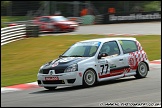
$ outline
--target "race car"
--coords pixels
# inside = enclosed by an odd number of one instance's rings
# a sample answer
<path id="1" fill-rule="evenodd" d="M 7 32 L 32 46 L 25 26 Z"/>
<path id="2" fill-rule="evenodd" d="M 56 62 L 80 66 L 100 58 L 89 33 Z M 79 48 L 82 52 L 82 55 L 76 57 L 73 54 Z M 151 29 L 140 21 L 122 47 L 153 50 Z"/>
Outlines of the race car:
<path id="1" fill-rule="evenodd" d="M 94 86 L 95 85 L 99 82 L 115 79 L 120 78 L 131 76 L 135 76 L 137 78 L 144 78 L 147 76 L 149 69 L 149 61 L 146 53 L 143 49 L 141 45 L 136 39 L 132 37 L 128 38 L 121 37 L 115 38 L 104 38 L 94 39 L 77 42 L 74 44 L 72 46 L 56 59 L 52 60 L 41 66 L 37 75 L 37 81 L 39 86 L 45 88 L 49 90 L 53 90 L 57 88 L 55 87 L 62 86 L 71 86 L 82 85 L 88 87 Z"/>
<path id="2" fill-rule="evenodd" d="M 59 16 L 55 15 L 56 16 L 43 16 L 34 18 L 33 23 L 34 24 L 39 26 L 39 30 L 41 31 L 56 32 L 61 32 L 59 31 L 67 32 L 74 31 L 78 28 L 79 24 L 77 22 L 68 20 L 68 19 L 63 16 Z"/>

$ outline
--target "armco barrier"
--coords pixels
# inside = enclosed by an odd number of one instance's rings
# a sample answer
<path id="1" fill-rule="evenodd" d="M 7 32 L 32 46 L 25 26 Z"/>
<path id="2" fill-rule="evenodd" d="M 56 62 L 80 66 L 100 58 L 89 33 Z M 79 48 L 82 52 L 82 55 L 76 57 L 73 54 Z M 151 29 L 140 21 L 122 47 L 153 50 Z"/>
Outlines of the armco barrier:
<path id="1" fill-rule="evenodd" d="M 26 35 L 26 25 L 16 25 L 18 26 L 13 26 L 9 27 L 1 28 L 1 45 L 2 45 L 18 40 L 23 39 Z"/>
<path id="2" fill-rule="evenodd" d="M 36 25 L 31 25 L 21 24 L 23 25 L 19 25 L 7 27 L 1 29 L 1 45 L 2 45 L 18 40 L 22 39 L 26 37 L 38 37 L 39 35 L 39 27 Z"/>

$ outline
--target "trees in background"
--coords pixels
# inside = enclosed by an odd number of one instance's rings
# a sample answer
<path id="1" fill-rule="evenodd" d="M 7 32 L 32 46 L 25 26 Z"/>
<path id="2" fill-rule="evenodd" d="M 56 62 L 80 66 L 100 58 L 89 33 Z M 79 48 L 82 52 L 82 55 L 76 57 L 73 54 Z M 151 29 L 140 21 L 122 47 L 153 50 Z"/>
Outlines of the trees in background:
<path id="1" fill-rule="evenodd" d="M 63 15 L 68 16 L 77 15 L 77 14 L 79 15 L 82 8 L 82 7 L 86 7 L 81 4 L 82 3 L 86 3 L 82 1 L 78 1 L 77 3 L 81 3 L 78 5 L 79 7 L 74 6 L 76 1 L 1 1 L 1 16 L 26 16 L 29 11 L 33 11 L 32 12 L 36 11 L 40 9 L 40 7 L 45 6 L 46 2 L 49 2 L 50 4 L 48 6 L 44 7 L 46 11 L 43 12 L 47 13 L 46 12 L 50 14 L 54 13 L 54 12 L 59 10 L 56 9 L 59 9 Z M 89 3 L 93 4 L 95 9 L 99 11 L 100 14 L 105 14 L 109 8 L 115 8 L 116 12 L 128 12 L 145 11 L 145 12 L 152 11 L 161 11 L 161 1 L 89 1 Z M 79 8 L 79 11 L 71 11 L 74 10 L 78 10 Z M 75 9 L 73 8 L 77 8 L 78 9 Z M 72 13 L 73 12 L 75 13 Z M 79 13 L 76 13 L 77 12 Z"/>

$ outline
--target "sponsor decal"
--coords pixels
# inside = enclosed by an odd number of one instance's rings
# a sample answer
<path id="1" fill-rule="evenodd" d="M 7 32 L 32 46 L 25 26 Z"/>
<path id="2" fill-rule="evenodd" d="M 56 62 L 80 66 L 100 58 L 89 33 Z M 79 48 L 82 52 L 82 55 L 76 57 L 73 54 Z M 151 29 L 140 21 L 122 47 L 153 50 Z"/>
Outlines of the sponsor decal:
<path id="1" fill-rule="evenodd" d="M 75 46 L 98 46 L 99 47 L 101 43 L 102 42 L 93 41 L 95 42 L 79 42 L 74 45 Z"/>
<path id="2" fill-rule="evenodd" d="M 79 71 L 79 76 L 82 77 L 82 73 L 80 72 Z"/>
<path id="3" fill-rule="evenodd" d="M 105 64 L 105 60 L 103 61 L 98 61 L 98 63 L 103 64 Z"/>
<path id="4" fill-rule="evenodd" d="M 45 80 L 51 81 L 54 80 L 58 80 L 60 79 L 56 76 L 52 77 L 45 77 Z"/>
<path id="5" fill-rule="evenodd" d="M 130 72 L 130 68 L 121 68 L 123 69 L 114 70 L 110 70 L 110 73 L 106 74 L 102 74 L 100 71 L 98 74 L 99 78 L 104 78 L 114 76 L 119 75 L 123 73 L 127 73 Z"/>
<path id="6" fill-rule="evenodd" d="M 125 68 L 124 71 L 124 77 L 126 73 L 130 72 L 130 68 Z"/>
<path id="7" fill-rule="evenodd" d="M 56 62 L 51 66 L 54 67 L 58 65 L 60 63 Z"/>
<path id="8" fill-rule="evenodd" d="M 130 66 L 130 68 L 134 68 L 136 63 L 135 58 L 134 56 L 129 56 L 128 59 L 128 63 Z"/>
<path id="9" fill-rule="evenodd" d="M 115 64 L 111 64 L 110 67 L 111 68 L 115 68 L 117 66 Z"/>

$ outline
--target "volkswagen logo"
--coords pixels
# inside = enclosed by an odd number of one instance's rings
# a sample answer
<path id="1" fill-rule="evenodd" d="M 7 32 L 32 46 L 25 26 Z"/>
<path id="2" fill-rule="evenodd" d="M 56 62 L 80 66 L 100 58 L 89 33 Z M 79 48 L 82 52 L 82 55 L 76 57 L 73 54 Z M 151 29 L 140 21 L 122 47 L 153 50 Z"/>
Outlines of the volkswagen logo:
<path id="1" fill-rule="evenodd" d="M 51 75 L 55 74 L 55 70 L 49 70 L 49 74 Z"/>

